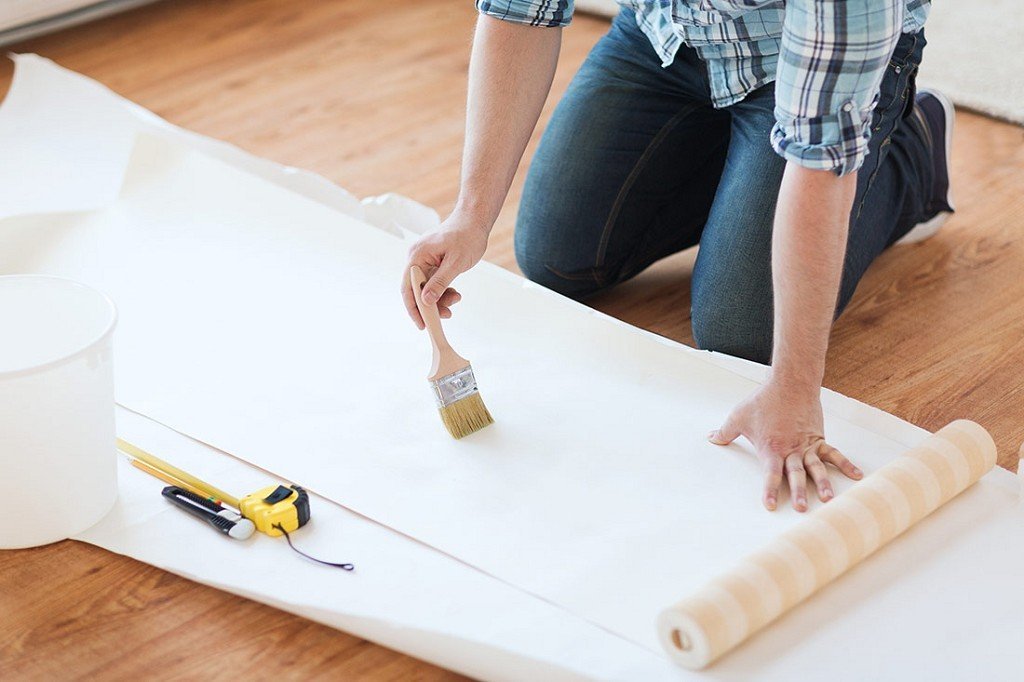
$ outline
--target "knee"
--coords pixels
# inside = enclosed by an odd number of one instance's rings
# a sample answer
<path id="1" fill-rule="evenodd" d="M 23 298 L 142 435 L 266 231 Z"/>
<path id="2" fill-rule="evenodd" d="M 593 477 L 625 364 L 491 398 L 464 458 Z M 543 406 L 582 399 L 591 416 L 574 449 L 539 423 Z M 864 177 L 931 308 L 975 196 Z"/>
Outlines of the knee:
<path id="1" fill-rule="evenodd" d="M 563 280 L 549 270 L 544 261 L 543 253 L 539 253 L 530 246 L 522 246 L 517 236 L 515 254 L 518 267 L 526 278 L 533 282 L 561 293 L 565 293 L 559 289 Z"/>
<path id="2" fill-rule="evenodd" d="M 525 219 L 522 212 L 516 226 L 514 242 L 517 264 L 526 278 L 557 293 L 573 298 L 582 298 L 602 288 L 595 271 L 588 269 L 581 271 L 577 269 L 573 261 L 579 257 L 571 243 L 561 238 L 557 227 Z"/>
<path id="3" fill-rule="evenodd" d="M 773 330 L 771 310 L 754 312 L 717 305 L 694 305 L 692 312 L 692 330 L 695 342 L 698 348 L 727 354 L 763 364 L 771 364 Z"/>

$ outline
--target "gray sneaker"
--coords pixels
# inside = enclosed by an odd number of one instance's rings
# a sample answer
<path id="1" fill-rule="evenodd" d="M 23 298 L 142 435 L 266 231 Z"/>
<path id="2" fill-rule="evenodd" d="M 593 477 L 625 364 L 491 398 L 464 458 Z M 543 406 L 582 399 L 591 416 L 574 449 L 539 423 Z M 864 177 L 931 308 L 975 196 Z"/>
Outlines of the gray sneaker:
<path id="1" fill-rule="evenodd" d="M 908 233 L 898 240 L 895 244 L 908 244 L 922 241 L 936 234 L 952 214 L 954 210 L 949 173 L 955 112 L 952 102 L 940 92 L 928 89 L 921 89 L 915 99 L 915 105 L 934 142 L 932 159 L 933 167 L 933 198 L 930 203 L 928 213 L 934 212 L 931 218 L 914 226 Z"/>

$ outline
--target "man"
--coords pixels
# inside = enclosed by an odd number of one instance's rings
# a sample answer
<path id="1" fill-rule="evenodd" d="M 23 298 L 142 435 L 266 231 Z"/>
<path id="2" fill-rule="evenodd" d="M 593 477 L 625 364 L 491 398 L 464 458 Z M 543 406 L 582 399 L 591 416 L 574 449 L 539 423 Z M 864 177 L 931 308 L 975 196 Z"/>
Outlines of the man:
<path id="1" fill-rule="evenodd" d="M 951 210 L 947 162 L 953 107 L 935 92 L 915 96 L 914 77 L 921 58 L 929 0 L 626 0 L 609 33 L 596 45 L 558 105 L 530 167 L 516 227 L 516 256 L 526 277 L 577 299 L 628 279 L 662 257 L 700 243 L 692 284 L 692 330 L 698 346 L 772 364 L 769 380 L 708 437 L 723 446 L 741 435 L 753 443 L 764 466 L 763 505 L 773 511 L 785 475 L 795 510 L 806 511 L 808 474 L 823 502 L 834 496 L 825 464 L 856 480 L 862 473 L 824 439 L 820 392 L 830 328 L 873 259 L 895 241 L 921 238 L 935 231 Z M 549 89 L 559 50 L 561 28 L 572 18 L 570 0 L 476 0 L 480 15 L 471 58 L 466 141 L 457 207 L 439 231 L 418 241 L 409 260 L 432 273 L 423 293 L 448 318 L 460 295 L 449 286 L 454 278 L 478 262 Z M 406 279 L 402 294 L 414 322 L 422 326 Z"/>

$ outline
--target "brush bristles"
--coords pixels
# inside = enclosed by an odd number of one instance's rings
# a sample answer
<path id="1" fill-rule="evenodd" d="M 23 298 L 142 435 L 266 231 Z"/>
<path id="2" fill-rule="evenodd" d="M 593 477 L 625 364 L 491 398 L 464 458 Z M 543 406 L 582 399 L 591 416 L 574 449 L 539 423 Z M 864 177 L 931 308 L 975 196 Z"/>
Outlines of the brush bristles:
<path id="1" fill-rule="evenodd" d="M 486 407 L 478 391 L 447 406 L 438 409 L 443 423 L 449 432 L 454 438 L 459 439 L 486 427 L 494 421 Z"/>

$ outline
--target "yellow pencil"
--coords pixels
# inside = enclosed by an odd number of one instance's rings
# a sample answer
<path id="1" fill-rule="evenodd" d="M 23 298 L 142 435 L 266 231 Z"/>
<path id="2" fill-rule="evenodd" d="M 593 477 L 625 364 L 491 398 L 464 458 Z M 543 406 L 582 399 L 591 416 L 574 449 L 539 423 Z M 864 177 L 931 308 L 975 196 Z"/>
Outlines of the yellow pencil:
<path id="1" fill-rule="evenodd" d="M 152 468 L 170 477 L 187 484 L 204 496 L 221 501 L 234 508 L 239 508 L 239 499 L 211 485 L 166 462 L 118 437 L 117 442 L 118 449 L 136 459 L 148 465 Z"/>
<path id="2" fill-rule="evenodd" d="M 171 485 L 179 487 L 216 502 L 220 502 L 198 489 L 145 463 L 140 460 L 130 457 L 129 459 L 131 464 L 140 470 L 154 477 Z"/>

